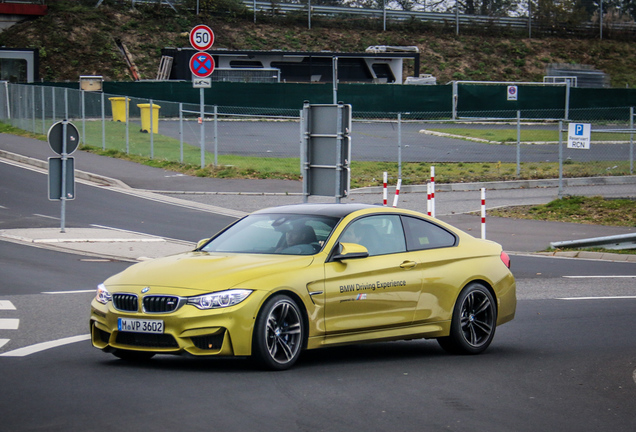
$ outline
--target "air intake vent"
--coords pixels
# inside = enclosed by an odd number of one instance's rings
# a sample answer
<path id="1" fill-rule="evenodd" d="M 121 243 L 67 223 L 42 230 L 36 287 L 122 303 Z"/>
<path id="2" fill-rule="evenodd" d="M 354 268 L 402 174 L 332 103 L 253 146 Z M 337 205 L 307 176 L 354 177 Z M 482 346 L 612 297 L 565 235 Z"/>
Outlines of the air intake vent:
<path id="1" fill-rule="evenodd" d="M 136 295 L 132 294 L 113 294 L 113 304 L 116 309 L 123 311 L 133 312 L 137 312 L 139 308 L 138 305 L 138 299 Z"/>
<path id="2" fill-rule="evenodd" d="M 148 313 L 166 313 L 171 312 L 177 309 L 179 305 L 179 297 L 173 296 L 144 296 L 143 301 L 144 311 Z"/>

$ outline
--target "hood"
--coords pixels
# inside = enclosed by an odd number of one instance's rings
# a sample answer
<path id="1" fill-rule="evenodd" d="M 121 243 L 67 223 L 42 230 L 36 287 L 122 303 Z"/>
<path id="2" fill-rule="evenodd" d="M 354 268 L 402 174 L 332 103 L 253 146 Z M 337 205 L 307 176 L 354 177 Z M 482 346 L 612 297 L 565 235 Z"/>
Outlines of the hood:
<path id="1" fill-rule="evenodd" d="M 274 274 L 283 273 L 306 267 L 314 260 L 313 256 L 267 255 L 241 254 L 231 254 L 196 252 L 188 252 L 136 264 L 106 280 L 105 284 L 111 291 L 126 290 L 124 287 L 144 286 L 193 290 L 201 293 L 205 293 L 237 287 L 254 279 Z"/>

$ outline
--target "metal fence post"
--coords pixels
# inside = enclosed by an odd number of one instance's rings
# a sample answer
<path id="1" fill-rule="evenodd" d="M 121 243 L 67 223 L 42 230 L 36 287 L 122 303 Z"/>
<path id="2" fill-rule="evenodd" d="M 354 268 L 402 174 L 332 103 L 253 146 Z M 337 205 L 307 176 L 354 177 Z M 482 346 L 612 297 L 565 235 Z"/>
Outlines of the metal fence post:
<path id="1" fill-rule="evenodd" d="M 104 94 L 102 91 L 101 96 L 101 110 L 102 130 L 102 148 L 104 151 L 106 147 L 105 132 L 105 103 Z"/>
<path id="2" fill-rule="evenodd" d="M 68 121 L 69 120 L 68 105 L 68 88 L 65 88 L 64 95 L 64 107 L 65 111 L 64 112 L 64 119 Z"/>
<path id="3" fill-rule="evenodd" d="M 45 93 L 44 86 L 41 86 L 41 99 L 42 119 L 42 134 L 44 135 L 46 131 L 45 122 L 45 105 L 46 107 L 45 100 Z"/>
<path id="4" fill-rule="evenodd" d="M 521 125 L 520 121 L 521 117 L 521 112 L 519 109 L 517 112 L 517 150 L 516 154 L 517 162 L 517 170 L 516 174 L 518 178 L 520 176 L 521 150 Z"/>
<path id="5" fill-rule="evenodd" d="M 183 103 L 179 103 L 179 126 L 180 148 L 180 163 L 183 163 L 184 154 L 183 143 Z"/>
<path id="6" fill-rule="evenodd" d="M 82 120 L 82 139 L 86 144 L 85 139 L 86 135 L 85 120 L 85 91 L 82 89 L 80 89 L 81 114 Z"/>
<path id="7" fill-rule="evenodd" d="M 566 80 L 566 86 L 565 105 L 565 109 L 564 118 L 566 121 L 569 120 L 569 114 L 570 94 L 570 80 Z"/>
<path id="8" fill-rule="evenodd" d="M 563 133 L 562 135 L 563 129 L 563 120 L 559 120 L 559 170 L 558 193 L 558 198 L 561 199 L 563 195 Z"/>
<path id="9" fill-rule="evenodd" d="M 634 170 L 634 135 L 633 131 L 634 125 L 634 107 L 630 107 L 630 148 L 629 152 L 630 156 L 630 174 L 632 174 L 633 176 Z"/>
<path id="10" fill-rule="evenodd" d="M 303 203 L 307 203 L 309 194 L 309 181 L 308 177 L 309 169 L 309 163 L 307 155 L 309 135 L 308 130 L 308 116 L 310 105 L 308 101 L 304 101 L 300 124 L 301 130 L 301 173 L 303 181 Z"/>
<path id="11" fill-rule="evenodd" d="M 56 104 L 55 91 L 55 87 L 52 87 L 52 122 L 50 123 L 55 123 L 56 117 Z"/>
<path id="12" fill-rule="evenodd" d="M 149 99 L 149 111 L 150 117 L 149 121 L 150 137 L 150 159 L 154 159 L 154 141 L 153 122 L 154 112 L 153 99 Z"/>
<path id="13" fill-rule="evenodd" d="M 458 95 L 458 83 L 455 81 L 453 81 L 452 90 L 452 120 L 456 120 L 457 116 Z"/>
<path id="14" fill-rule="evenodd" d="M 5 87 L 6 103 L 7 119 L 11 119 L 10 99 L 9 94 L 9 83 L 7 82 L 5 82 Z"/>
<path id="15" fill-rule="evenodd" d="M 127 95 L 125 98 L 125 129 L 126 149 L 126 153 L 129 154 L 130 152 L 130 147 L 129 126 L 129 100 L 130 100 Z"/>
<path id="16" fill-rule="evenodd" d="M 214 167 L 217 167 L 218 163 L 218 106 L 214 104 Z"/>
<path id="17" fill-rule="evenodd" d="M 35 87 L 30 87 L 31 97 L 31 101 L 32 121 L 32 127 L 31 131 L 35 133 L 36 125 L 35 120 L 36 116 L 35 99 Z"/>
<path id="18" fill-rule="evenodd" d="M 397 113 L 398 139 L 398 179 L 402 179 L 402 133 L 401 129 L 402 123 L 401 113 Z"/>

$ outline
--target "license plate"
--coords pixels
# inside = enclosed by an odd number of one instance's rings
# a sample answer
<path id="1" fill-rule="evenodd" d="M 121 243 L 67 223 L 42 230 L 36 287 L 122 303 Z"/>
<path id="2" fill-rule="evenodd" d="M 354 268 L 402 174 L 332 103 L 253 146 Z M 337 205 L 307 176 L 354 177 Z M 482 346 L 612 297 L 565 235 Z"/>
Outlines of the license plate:
<path id="1" fill-rule="evenodd" d="M 125 332 L 150 333 L 160 334 L 164 332 L 164 322 L 161 320 L 146 320 L 142 319 L 122 318 L 118 318 L 118 330 Z"/>

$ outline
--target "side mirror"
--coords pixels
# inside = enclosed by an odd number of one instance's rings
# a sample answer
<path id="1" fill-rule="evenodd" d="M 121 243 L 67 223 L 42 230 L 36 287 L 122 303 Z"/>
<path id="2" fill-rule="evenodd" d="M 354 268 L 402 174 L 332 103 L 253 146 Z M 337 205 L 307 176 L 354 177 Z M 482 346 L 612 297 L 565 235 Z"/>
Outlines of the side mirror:
<path id="1" fill-rule="evenodd" d="M 199 250 L 202 247 L 210 240 L 210 238 L 206 238 L 206 239 L 199 240 L 197 243 L 195 250 Z"/>
<path id="2" fill-rule="evenodd" d="M 369 256 L 368 250 L 363 246 L 358 244 L 352 243 L 340 243 L 336 246 L 338 251 L 333 257 L 333 261 L 341 261 L 347 259 L 356 259 L 365 258 Z"/>

